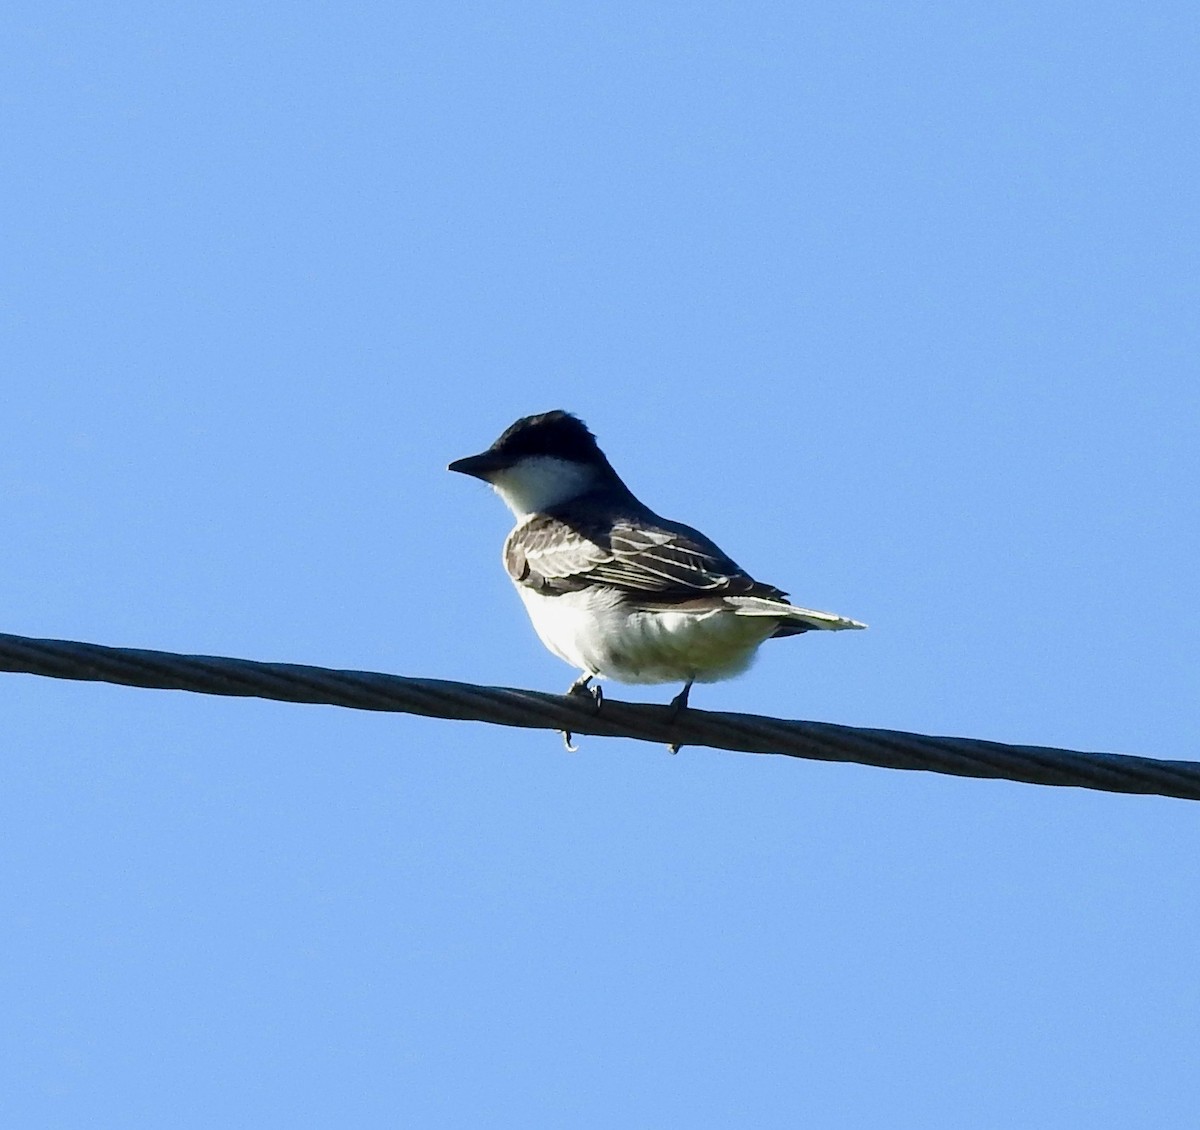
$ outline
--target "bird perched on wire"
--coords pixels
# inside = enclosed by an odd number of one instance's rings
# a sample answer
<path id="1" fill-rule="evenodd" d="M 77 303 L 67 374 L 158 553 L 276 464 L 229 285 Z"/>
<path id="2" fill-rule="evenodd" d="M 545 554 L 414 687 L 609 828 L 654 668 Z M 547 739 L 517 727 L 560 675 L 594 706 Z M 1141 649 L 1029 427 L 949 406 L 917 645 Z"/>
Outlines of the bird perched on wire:
<path id="1" fill-rule="evenodd" d="M 563 410 L 519 418 L 484 452 L 451 462 L 448 468 L 489 482 L 518 520 L 504 544 L 503 562 L 544 645 L 581 673 L 567 693 L 593 695 L 598 708 L 602 696 L 592 680 L 606 677 L 630 684 L 683 683 L 672 704 L 676 714 L 687 705 L 692 683 L 719 681 L 744 672 L 764 640 L 816 630 L 860 629 L 867 626 L 855 620 L 791 605 L 785 592 L 752 578 L 703 533 L 660 516 L 639 501 L 616 473 L 584 422 Z"/>

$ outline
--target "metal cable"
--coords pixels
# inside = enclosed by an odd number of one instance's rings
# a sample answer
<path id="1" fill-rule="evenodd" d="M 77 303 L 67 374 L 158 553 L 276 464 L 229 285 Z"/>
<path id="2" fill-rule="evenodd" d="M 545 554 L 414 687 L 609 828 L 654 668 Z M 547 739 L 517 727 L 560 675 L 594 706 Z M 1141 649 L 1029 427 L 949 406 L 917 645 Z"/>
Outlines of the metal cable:
<path id="1" fill-rule="evenodd" d="M 365 672 L 114 647 L 0 634 L 0 671 L 155 688 L 413 714 L 685 745 L 977 777 L 1200 800 L 1200 763 L 1047 748 L 710 711 L 688 708 L 673 719 L 669 707 L 606 700 L 598 712 L 590 698 Z"/>

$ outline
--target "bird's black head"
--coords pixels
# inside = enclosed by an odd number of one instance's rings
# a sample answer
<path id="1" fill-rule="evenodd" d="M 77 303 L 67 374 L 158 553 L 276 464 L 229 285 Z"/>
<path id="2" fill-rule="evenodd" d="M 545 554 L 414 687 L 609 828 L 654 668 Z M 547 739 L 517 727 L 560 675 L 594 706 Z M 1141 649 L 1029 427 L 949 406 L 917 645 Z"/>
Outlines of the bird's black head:
<path id="1" fill-rule="evenodd" d="M 531 456 L 546 456 L 581 463 L 606 461 L 593 435 L 579 418 L 561 409 L 521 418 L 508 427 L 494 443 L 489 450 L 514 461 Z"/>
<path id="2" fill-rule="evenodd" d="M 531 513 L 602 488 L 623 497 L 632 497 L 597 444 L 593 435 L 579 418 L 562 409 L 517 419 L 485 452 L 451 462 L 449 470 L 470 475 L 490 483 L 517 515 Z"/>
<path id="3" fill-rule="evenodd" d="M 487 479 L 497 472 L 511 468 L 523 461 L 540 458 L 558 460 L 595 468 L 601 472 L 611 472 L 611 468 L 592 434 L 578 417 L 560 409 L 520 418 L 507 428 L 489 448 L 479 454 L 455 461 L 448 469 Z"/>

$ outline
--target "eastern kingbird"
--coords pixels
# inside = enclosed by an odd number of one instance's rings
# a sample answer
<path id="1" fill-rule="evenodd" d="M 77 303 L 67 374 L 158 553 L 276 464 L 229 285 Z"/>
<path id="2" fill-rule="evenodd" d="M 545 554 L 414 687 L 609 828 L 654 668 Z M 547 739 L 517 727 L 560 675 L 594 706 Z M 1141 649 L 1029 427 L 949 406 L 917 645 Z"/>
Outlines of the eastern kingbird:
<path id="1" fill-rule="evenodd" d="M 862 629 L 866 624 L 832 614 L 793 606 L 783 591 L 752 578 L 708 538 L 691 527 L 660 517 L 638 500 L 619 477 L 583 422 L 565 411 L 557 410 L 518 419 L 484 452 L 451 462 L 448 469 L 481 479 L 493 487 L 518 520 L 504 544 L 503 559 L 539 637 L 549 650 L 581 672 L 567 693 L 590 693 L 600 702 L 599 688 L 589 686 L 594 678 L 605 677 L 632 684 L 684 683 L 672 704 L 677 712 L 686 705 L 692 683 L 718 681 L 744 672 L 765 639 L 795 635 L 811 630 Z"/>

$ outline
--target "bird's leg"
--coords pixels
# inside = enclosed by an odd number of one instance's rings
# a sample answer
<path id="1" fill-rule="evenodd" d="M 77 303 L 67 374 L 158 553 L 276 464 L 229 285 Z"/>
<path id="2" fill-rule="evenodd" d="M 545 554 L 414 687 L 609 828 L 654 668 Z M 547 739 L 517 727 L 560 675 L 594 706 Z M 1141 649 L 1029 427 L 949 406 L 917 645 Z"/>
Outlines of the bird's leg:
<path id="1" fill-rule="evenodd" d="M 690 691 L 694 682 L 694 678 L 687 681 L 681 691 L 670 703 L 671 711 L 670 721 L 673 725 L 683 710 L 687 707 Z M 672 754 L 676 754 L 680 747 L 679 743 L 671 743 L 668 750 Z"/>
<path id="2" fill-rule="evenodd" d="M 672 711 L 671 721 L 676 720 L 683 709 L 687 707 L 689 698 L 690 691 L 694 683 L 694 679 L 689 679 L 685 684 L 679 694 L 672 699 L 670 704 Z"/>
<path id="3" fill-rule="evenodd" d="M 565 693 L 569 696 L 587 695 L 593 700 L 595 712 L 598 712 L 603 702 L 603 695 L 602 688 L 598 685 L 591 685 L 595 675 L 584 672 L 571 685 Z M 566 730 L 561 731 L 565 747 L 568 752 L 577 752 L 577 747 L 573 744 L 571 731 Z"/>

